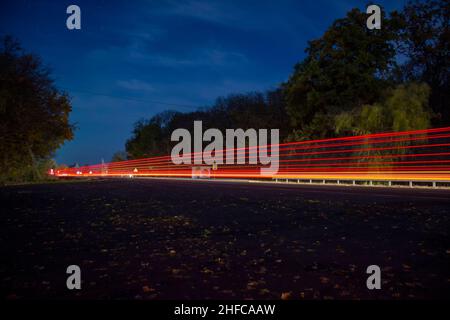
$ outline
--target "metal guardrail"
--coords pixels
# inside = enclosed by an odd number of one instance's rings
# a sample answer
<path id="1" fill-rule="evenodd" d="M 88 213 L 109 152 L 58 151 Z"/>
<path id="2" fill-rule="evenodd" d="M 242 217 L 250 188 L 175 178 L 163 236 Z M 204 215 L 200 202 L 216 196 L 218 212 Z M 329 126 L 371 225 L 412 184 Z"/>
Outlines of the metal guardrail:
<path id="1" fill-rule="evenodd" d="M 392 187 L 396 186 L 401 187 L 429 187 L 435 188 L 442 187 L 450 188 L 450 180 L 437 181 L 425 180 L 421 181 L 407 180 L 374 180 L 356 179 L 350 180 L 346 179 L 330 180 L 323 180 L 311 179 L 307 180 L 301 179 L 282 179 L 276 178 L 271 181 L 276 183 L 297 184 L 312 184 L 325 185 L 334 184 L 339 185 L 362 186 L 385 186 Z"/>

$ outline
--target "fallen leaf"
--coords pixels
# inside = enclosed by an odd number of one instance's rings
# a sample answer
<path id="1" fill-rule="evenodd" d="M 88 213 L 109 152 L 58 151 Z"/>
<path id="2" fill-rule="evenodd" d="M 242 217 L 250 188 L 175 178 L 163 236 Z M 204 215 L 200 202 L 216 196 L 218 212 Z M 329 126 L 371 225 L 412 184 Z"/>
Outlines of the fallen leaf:
<path id="1" fill-rule="evenodd" d="M 291 298 L 292 294 L 292 292 L 283 292 L 281 295 L 281 299 L 283 300 L 287 300 Z"/>

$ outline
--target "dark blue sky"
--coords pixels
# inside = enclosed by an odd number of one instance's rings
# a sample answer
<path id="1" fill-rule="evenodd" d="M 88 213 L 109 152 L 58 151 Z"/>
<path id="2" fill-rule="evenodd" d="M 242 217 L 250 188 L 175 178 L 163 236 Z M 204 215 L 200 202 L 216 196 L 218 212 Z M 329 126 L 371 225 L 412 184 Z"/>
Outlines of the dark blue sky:
<path id="1" fill-rule="evenodd" d="M 203 0 L 91 1 L 72 0 L 68 1 L 12 0 L 0 5 L 0 33 L 16 36 L 26 50 L 39 54 L 45 63 L 51 67 L 57 86 L 66 90 L 72 98 L 73 108 L 71 119 L 77 126 L 74 140 L 65 144 L 55 155 L 59 163 L 99 163 L 103 157 L 108 162 L 115 151 L 124 150 L 125 141 L 131 134 L 133 123 L 143 117 L 147 118 L 166 109 L 189 111 L 199 106 L 211 105 L 217 97 L 229 94 L 274 88 L 288 77 L 295 63 L 303 58 L 307 41 L 321 36 L 334 19 L 344 16 L 353 6 L 365 10 L 366 1 L 336 0 L 293 1 L 233 0 L 207 1 Z M 72 3 L 81 7 L 82 30 L 69 31 L 66 27 L 66 9 Z M 406 1 L 378 1 L 384 10 L 400 9 Z M 174 104 L 169 106 L 154 101 Z"/>

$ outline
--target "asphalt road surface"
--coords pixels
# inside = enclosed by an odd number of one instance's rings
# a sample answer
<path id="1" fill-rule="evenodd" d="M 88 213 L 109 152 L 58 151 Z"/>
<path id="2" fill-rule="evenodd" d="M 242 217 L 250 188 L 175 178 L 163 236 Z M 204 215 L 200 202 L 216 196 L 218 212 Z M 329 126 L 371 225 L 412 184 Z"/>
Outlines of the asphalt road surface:
<path id="1" fill-rule="evenodd" d="M 126 179 L 122 180 L 101 180 L 5 187 L 0 188 L 1 213 L 0 218 L 0 293 L 7 299 L 35 298 L 70 299 L 110 298 L 115 299 L 289 299 L 389 299 L 450 298 L 450 190 L 323 186 L 147 179 Z M 82 290 L 68 290 L 66 286 L 66 267 L 77 264 L 81 269 Z M 381 269 L 381 290 L 367 290 L 366 267 L 377 264 Z"/>

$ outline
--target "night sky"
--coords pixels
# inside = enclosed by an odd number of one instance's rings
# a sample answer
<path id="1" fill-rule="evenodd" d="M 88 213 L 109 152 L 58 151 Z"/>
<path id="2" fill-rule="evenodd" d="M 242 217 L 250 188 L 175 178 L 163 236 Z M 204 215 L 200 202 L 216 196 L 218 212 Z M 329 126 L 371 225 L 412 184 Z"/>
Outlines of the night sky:
<path id="1" fill-rule="evenodd" d="M 332 0 L 294 1 L 254 1 L 236 0 L 206 1 L 202 0 L 170 1 L 157 0 L 139 1 L 29 1 L 2 1 L 0 8 L 0 35 L 9 34 L 17 38 L 26 51 L 37 53 L 50 68 L 57 87 L 68 92 L 74 104 L 70 119 L 77 127 L 74 140 L 66 143 L 56 154 L 57 163 L 92 164 L 110 160 L 113 153 L 124 149 L 125 140 L 130 137 L 134 122 L 164 110 L 192 111 L 199 107 L 211 105 L 218 96 L 273 88 L 287 79 L 295 63 L 303 58 L 307 41 L 321 36 L 334 19 L 344 17 L 346 12 L 355 6 L 365 11 L 367 1 Z M 67 30 L 66 25 L 66 9 L 71 3 L 81 7 L 81 30 Z M 406 1 L 378 1 L 384 10 L 400 9 Z"/>

